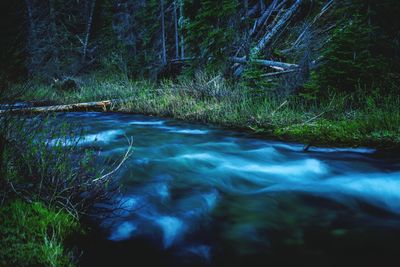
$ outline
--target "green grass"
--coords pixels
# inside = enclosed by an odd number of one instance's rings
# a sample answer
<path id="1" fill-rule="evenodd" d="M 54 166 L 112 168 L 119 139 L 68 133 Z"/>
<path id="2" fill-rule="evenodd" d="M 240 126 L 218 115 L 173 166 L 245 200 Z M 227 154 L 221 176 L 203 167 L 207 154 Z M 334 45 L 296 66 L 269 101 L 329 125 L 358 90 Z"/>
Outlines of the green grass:
<path id="1" fill-rule="evenodd" d="M 79 91 L 71 92 L 61 92 L 50 87 L 36 84 L 18 85 L 24 88 L 21 100 L 46 100 L 58 103 L 71 103 L 112 99 L 123 99 L 127 101 L 113 111 L 149 114 L 174 118 L 189 121 L 195 121 L 227 127 L 249 130 L 273 138 L 297 141 L 315 145 L 350 146 L 399 147 L 400 143 L 400 96 L 384 97 L 379 96 L 369 97 L 355 94 L 352 96 L 336 95 L 320 100 L 306 100 L 299 97 L 279 97 L 266 94 L 260 95 L 260 88 L 249 88 L 242 85 L 232 85 L 219 76 L 198 75 L 193 79 L 181 79 L 175 82 L 167 81 L 156 84 L 145 81 L 128 81 L 124 79 L 106 79 L 94 76 L 83 83 Z"/>
<path id="2" fill-rule="evenodd" d="M 64 242 L 68 236 L 79 230 L 79 223 L 70 215 L 62 211 L 49 209 L 39 202 L 35 202 L 30 204 L 17 200 L 0 207 L 0 266 L 73 266 L 70 253 L 64 246 Z"/>

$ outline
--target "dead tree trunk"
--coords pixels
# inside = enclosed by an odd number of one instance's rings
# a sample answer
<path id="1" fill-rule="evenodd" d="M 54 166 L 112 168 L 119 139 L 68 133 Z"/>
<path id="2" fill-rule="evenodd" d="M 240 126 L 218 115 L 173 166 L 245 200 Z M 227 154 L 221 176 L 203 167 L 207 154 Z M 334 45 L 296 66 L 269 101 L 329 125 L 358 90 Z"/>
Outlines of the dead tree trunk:
<path id="1" fill-rule="evenodd" d="M 292 69 L 298 68 L 299 66 L 300 65 L 288 63 L 276 61 L 260 59 L 253 59 L 251 62 L 267 67 L 270 67 L 283 70 Z M 245 64 L 248 63 L 248 59 L 247 61 L 245 57 L 240 58 L 238 57 L 231 57 L 230 60 L 235 63 Z"/>
<path id="2" fill-rule="evenodd" d="M 254 16 L 257 12 L 259 10 L 260 6 L 259 2 L 258 2 L 250 9 L 249 10 L 247 15 L 249 16 L 247 17 L 251 17 Z"/>
<path id="3" fill-rule="evenodd" d="M 266 33 L 258 43 L 251 51 L 251 56 L 257 56 L 260 52 L 262 50 L 267 46 L 276 35 L 286 24 L 293 15 L 299 8 L 302 2 L 302 0 L 296 0 L 294 4 L 288 9 L 284 15 L 276 24 L 271 30 Z"/>
<path id="4" fill-rule="evenodd" d="M 83 111 L 106 111 L 110 110 L 113 106 L 118 104 L 123 101 L 117 100 L 105 100 L 107 101 L 91 102 L 82 103 L 63 105 L 48 106 L 42 107 L 20 108 L 10 109 L 4 110 L 0 110 L 0 114 L 9 113 L 27 114 L 32 113 L 37 113 L 60 112 Z"/>
<path id="5" fill-rule="evenodd" d="M 273 67 L 281 69 L 286 69 L 294 67 L 293 64 L 286 65 L 288 63 L 279 64 L 275 64 L 275 61 L 263 60 L 254 60 L 263 49 L 268 46 L 273 39 L 282 29 L 287 24 L 289 20 L 299 8 L 302 3 L 302 0 L 295 0 L 295 1 L 284 14 L 282 17 L 278 18 L 276 22 L 271 29 L 266 32 L 262 38 L 258 41 L 257 45 L 250 50 L 249 58 L 256 63 L 265 66 Z M 279 6 L 283 6 L 286 0 L 280 1 L 274 0 L 267 9 L 262 14 L 260 18 L 258 19 L 250 33 L 250 35 L 254 35 L 260 27 L 266 23 L 274 10 Z M 241 64 L 238 66 L 236 66 L 234 73 L 237 77 L 241 75 L 244 71 L 244 67 L 242 64 L 246 63 L 249 60 L 245 58 L 247 57 L 239 58 L 236 57 L 235 62 Z M 260 1 L 259 4 L 262 8 L 263 1 Z"/>
<path id="6" fill-rule="evenodd" d="M 278 1 L 279 0 L 274 0 L 269 6 L 266 11 L 262 13 L 261 17 L 257 19 L 255 25 L 250 33 L 250 36 L 254 35 L 259 30 L 261 26 L 265 24 L 266 20 L 267 22 L 272 13 L 275 9 L 277 5 Z M 283 4 L 286 1 L 282 1 Z"/>
<path id="7" fill-rule="evenodd" d="M 261 13 L 263 13 L 265 9 L 265 5 L 264 0 L 259 0 Z"/>
<path id="8" fill-rule="evenodd" d="M 96 0 L 91 0 L 90 6 L 89 9 L 87 21 L 86 25 L 86 29 L 85 36 L 83 44 L 83 53 L 82 51 L 83 57 L 83 62 L 87 61 L 86 60 L 87 53 L 89 40 L 92 24 L 94 11 L 96 2 Z"/>

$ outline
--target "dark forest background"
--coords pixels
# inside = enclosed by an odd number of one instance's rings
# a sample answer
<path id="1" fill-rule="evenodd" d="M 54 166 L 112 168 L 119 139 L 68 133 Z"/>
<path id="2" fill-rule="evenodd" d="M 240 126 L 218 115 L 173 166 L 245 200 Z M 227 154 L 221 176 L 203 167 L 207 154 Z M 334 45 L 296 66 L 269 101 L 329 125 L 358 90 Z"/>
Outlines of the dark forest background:
<path id="1" fill-rule="evenodd" d="M 104 76 L 122 75 L 132 79 L 148 79 L 155 80 L 183 75 L 192 75 L 197 71 L 216 72 L 254 87 L 275 88 L 279 74 L 267 75 L 274 72 L 289 71 L 285 76 L 289 81 L 289 92 L 300 92 L 312 97 L 330 89 L 347 92 L 356 90 L 390 92 L 397 90 L 400 56 L 400 2 L 395 0 L 293 1 L 184 0 L 180 1 L 162 0 L 76 0 L 72 1 L 54 0 L 1 1 L 1 42 L 0 46 L 1 82 L 3 88 L 16 81 L 34 79 L 49 83 L 68 77 L 81 77 L 93 73 L 100 73 Z"/>

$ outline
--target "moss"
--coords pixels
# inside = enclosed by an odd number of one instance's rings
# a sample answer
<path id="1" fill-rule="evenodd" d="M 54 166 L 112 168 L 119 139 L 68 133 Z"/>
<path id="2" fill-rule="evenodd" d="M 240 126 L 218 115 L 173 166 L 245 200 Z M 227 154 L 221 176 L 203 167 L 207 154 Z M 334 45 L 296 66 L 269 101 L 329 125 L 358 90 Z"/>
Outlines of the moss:
<path id="1" fill-rule="evenodd" d="M 304 125 L 296 125 L 289 127 L 276 129 L 274 133 L 276 136 L 304 142 L 308 144 L 317 145 L 330 145 L 334 144 L 336 145 L 359 146 L 368 146 L 380 148 L 389 148 L 398 147 L 400 143 L 399 135 L 397 131 L 381 130 L 365 131 L 364 124 L 369 122 L 351 121 L 335 121 L 321 120 L 316 123 Z"/>
<path id="2" fill-rule="evenodd" d="M 0 242 L 1 246 L 0 255 L 0 265 L 5 266 L 73 266 L 68 250 L 63 245 L 65 240 L 73 233 L 79 231 L 79 224 L 75 218 L 68 214 L 62 211 L 57 211 L 46 208 L 43 204 L 36 202 L 30 204 L 18 200 L 0 207 Z"/>

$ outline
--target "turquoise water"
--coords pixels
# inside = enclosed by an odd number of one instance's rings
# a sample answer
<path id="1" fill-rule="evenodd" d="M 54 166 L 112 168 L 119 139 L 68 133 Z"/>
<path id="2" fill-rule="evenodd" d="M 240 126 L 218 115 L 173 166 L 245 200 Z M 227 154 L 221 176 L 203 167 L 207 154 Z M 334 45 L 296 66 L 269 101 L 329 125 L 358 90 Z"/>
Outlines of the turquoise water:
<path id="1" fill-rule="evenodd" d="M 368 265 L 382 264 L 400 254 L 400 156 L 395 153 L 388 155 L 372 149 L 362 148 L 357 149 L 313 148 L 305 152 L 302 144 L 284 143 L 260 139 L 245 133 L 233 132 L 207 126 L 138 115 L 95 113 L 60 114 L 58 118 L 83 125 L 86 134 L 79 145 L 97 147 L 102 157 L 118 160 L 127 148 L 127 137 L 133 137 L 134 153 L 118 174 L 118 181 L 124 186 L 122 199 L 124 207 L 117 218 L 99 222 L 99 234 L 88 243 L 82 261 L 87 266 L 137 266 L 139 260 L 146 260 L 148 265 L 171 266 L 224 266 L 235 265 L 264 266 L 270 264 L 274 266 L 306 264 L 324 266 L 348 263 Z"/>

